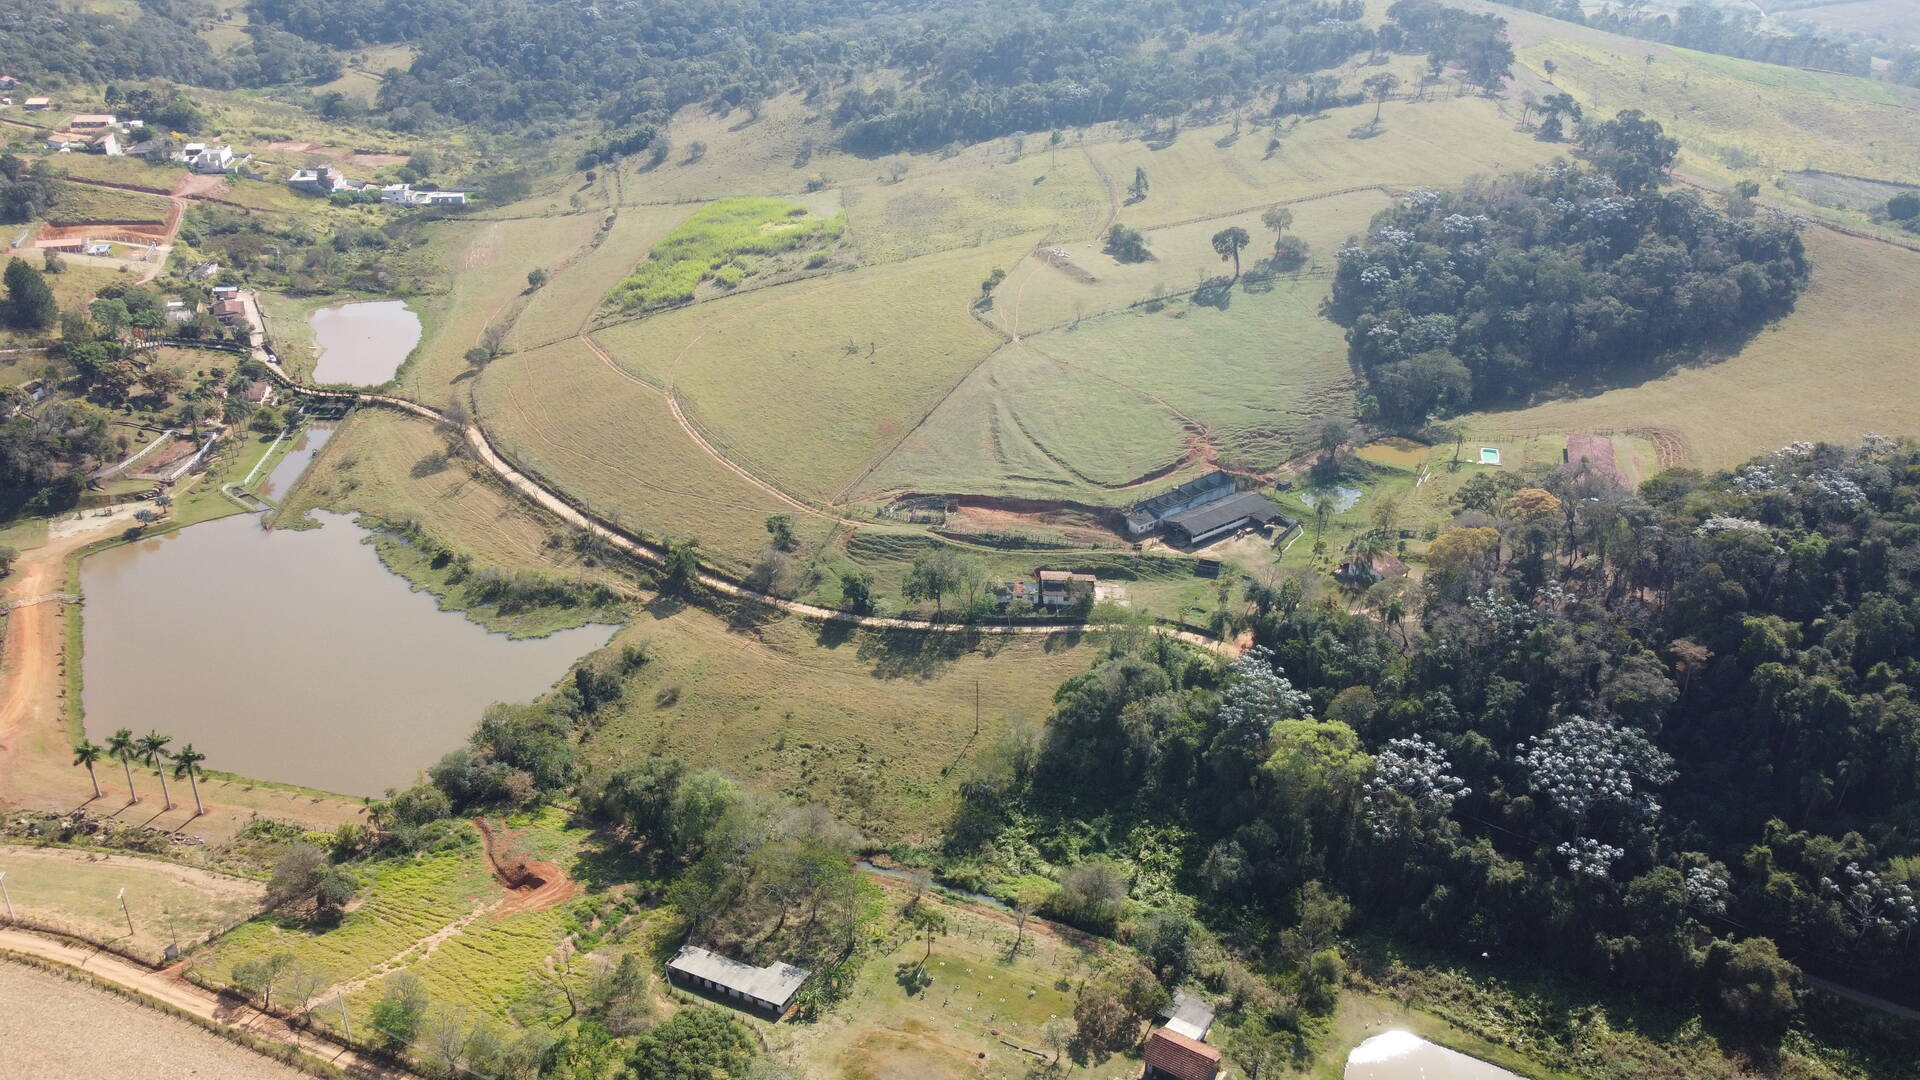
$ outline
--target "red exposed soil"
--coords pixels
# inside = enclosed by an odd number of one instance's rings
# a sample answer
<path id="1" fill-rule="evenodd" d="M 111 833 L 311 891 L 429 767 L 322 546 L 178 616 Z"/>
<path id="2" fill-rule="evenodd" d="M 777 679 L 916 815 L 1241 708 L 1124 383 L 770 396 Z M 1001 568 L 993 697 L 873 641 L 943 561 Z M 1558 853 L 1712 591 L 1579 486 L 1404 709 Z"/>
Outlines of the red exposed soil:
<path id="1" fill-rule="evenodd" d="M 196 197 L 220 195 L 231 187 L 224 176 L 211 174 L 197 174 L 189 173 L 174 186 L 171 192 L 173 196 Z"/>
<path id="2" fill-rule="evenodd" d="M 166 225 L 162 223 L 93 222 L 80 224 L 44 225 L 37 236 L 36 240 L 75 239 L 95 239 L 104 241 L 132 237 L 121 242 L 144 244 L 166 242 L 168 233 Z"/>
<path id="3" fill-rule="evenodd" d="M 951 533 L 966 539 L 1033 529 L 1043 529 L 1056 534 L 1062 543 L 1076 543 L 1096 545 L 1113 543 L 1114 537 L 1111 531 L 1100 526 L 1099 518 L 1082 512 L 1069 510 L 1024 512 L 961 504 L 948 518 L 943 527 L 937 530 L 943 534 Z"/>
<path id="4" fill-rule="evenodd" d="M 512 852 L 512 835 L 502 827 L 497 833 L 485 819 L 476 818 L 472 821 L 484 837 L 488 856 L 495 874 L 509 895 L 499 909 L 506 913 L 531 912 L 555 907 L 579 895 L 582 890 L 557 864 L 533 859 Z"/>
<path id="5" fill-rule="evenodd" d="M 321 144 L 313 142 L 295 141 L 279 141 L 267 143 L 266 148 L 275 150 L 299 152 L 309 152 L 319 149 Z"/>
<path id="6" fill-rule="evenodd" d="M 1624 484 L 1625 478 L 1616 463 L 1612 438 L 1580 433 L 1569 433 L 1567 437 L 1568 463 L 1577 466 L 1583 461 L 1596 474 L 1611 477 L 1615 483 Z"/>

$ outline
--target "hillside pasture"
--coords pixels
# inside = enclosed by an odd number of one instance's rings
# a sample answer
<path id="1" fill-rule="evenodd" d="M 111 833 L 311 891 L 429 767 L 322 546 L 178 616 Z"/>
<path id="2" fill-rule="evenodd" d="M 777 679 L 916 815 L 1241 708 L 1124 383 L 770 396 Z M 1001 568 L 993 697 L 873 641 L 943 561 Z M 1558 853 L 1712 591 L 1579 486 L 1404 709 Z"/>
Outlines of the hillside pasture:
<path id="1" fill-rule="evenodd" d="M 6 886 L 16 914 L 33 925 L 57 929 L 98 941 L 113 941 L 116 947 L 157 963 L 170 942 L 190 947 L 255 915 L 265 890 L 259 882 L 118 852 L 109 854 L 54 848 L 0 846 L 0 869 L 6 872 Z M 117 896 L 125 888 L 129 903 L 124 914 Z"/>
<path id="2" fill-rule="evenodd" d="M 589 245 L 603 218 L 598 213 L 569 213 L 509 220 L 450 219 L 434 227 L 432 243 L 446 274 L 459 283 L 451 292 L 414 304 L 421 312 L 426 335 L 398 377 L 401 393 L 436 407 L 445 404 L 470 370 L 464 356 L 491 326 L 508 327 L 529 296 L 527 274 L 535 268 L 550 267 L 576 256 Z"/>
<path id="3" fill-rule="evenodd" d="M 69 183 L 62 188 L 60 196 L 45 214 L 49 221 L 64 224 L 121 223 L 164 224 L 172 211 L 172 204 L 164 197 L 137 192 Z"/>
<path id="4" fill-rule="evenodd" d="M 948 811 L 947 797 L 981 754 L 1018 720 L 1037 726 L 1048 716 L 1054 687 L 1094 663 L 1078 632 L 1028 637 L 903 632 L 888 634 L 829 629 L 791 617 L 767 618 L 741 633 L 717 615 L 695 607 L 665 605 L 640 614 L 612 647 L 645 642 L 651 659 L 632 676 L 624 704 L 586 743 L 588 760 L 605 763 L 668 753 L 799 802 L 824 802 L 845 820 L 884 839 L 932 836 Z"/>
<path id="5" fill-rule="evenodd" d="M 1236 139 L 1226 123 L 1184 130 L 1171 144 L 1140 139 L 1088 142 L 1088 152 L 1122 192 L 1131 183 L 1137 167 L 1147 170 L 1150 188 L 1145 200 L 1119 209 L 1119 220 L 1141 229 L 1259 209 L 1271 204 L 1363 186 L 1453 186 L 1473 175 L 1514 171 L 1565 153 L 1565 148 L 1539 143 L 1517 128 L 1517 116 L 1503 112 L 1502 103 L 1475 97 L 1457 98 L 1437 87 L 1426 102 L 1388 101 L 1378 133 L 1362 139 L 1349 136 L 1373 117 L 1373 104 L 1332 109 L 1319 117 L 1291 117 L 1282 122 L 1281 146 L 1269 154 L 1265 130 L 1246 126 Z"/>
<path id="6" fill-rule="evenodd" d="M 1757 454 L 1803 438 L 1855 442 L 1863 432 L 1908 433 L 1920 430 L 1920 369 L 1914 364 L 1910 333 L 1912 297 L 1920 296 L 1920 253 L 1815 227 L 1804 236 L 1815 272 L 1795 311 L 1762 332 L 1734 357 L 1682 369 L 1642 384 L 1475 417 L 1474 431 L 1523 432 L 1538 430 L 1635 431 L 1659 436 L 1686 465 L 1707 469 L 1729 468 Z"/>
<path id="7" fill-rule="evenodd" d="M 548 285 L 532 294 L 516 319 L 510 343 L 516 349 L 529 349 L 582 334 L 600 306 L 603 298 L 648 255 L 648 251 L 696 208 L 689 206 L 625 206 L 615 212 L 614 223 L 597 245 L 570 261 L 546 267 L 551 277 Z"/>
<path id="8" fill-rule="evenodd" d="M 790 513 L 804 549 L 818 543 L 829 526 L 822 519 L 799 512 L 712 458 L 679 427 L 660 392 L 611 369 L 580 341 L 566 340 L 534 351 L 507 356 L 491 365 L 476 383 L 475 400 L 490 437 L 502 451 L 609 519 L 653 537 L 698 538 L 704 556 L 733 571 L 743 570 L 769 542 L 763 523 L 770 514 Z"/>
<path id="9" fill-rule="evenodd" d="M 951 166 L 908 171 L 897 182 L 879 176 L 845 188 L 849 219 L 863 259 L 869 263 L 893 261 L 960 247 L 976 247 L 1012 236 L 1039 234 L 1053 241 L 1084 239 L 1098 230 L 1109 214 L 1114 197 L 1083 147 L 1063 143 L 1013 158 L 991 157 L 964 168 Z M 1028 141 L 1038 146 L 1046 141 L 1037 136 Z"/>
<path id="10" fill-rule="evenodd" d="M 980 283 L 995 266 L 1008 266 L 1032 245 L 1027 239 L 829 275 L 680 309 L 598 332 L 594 337 L 628 371 L 677 393 L 690 420 L 728 457 L 792 495 L 819 502 L 832 502 L 914 428 L 959 381 L 991 353 L 1000 339 L 970 314 Z"/>

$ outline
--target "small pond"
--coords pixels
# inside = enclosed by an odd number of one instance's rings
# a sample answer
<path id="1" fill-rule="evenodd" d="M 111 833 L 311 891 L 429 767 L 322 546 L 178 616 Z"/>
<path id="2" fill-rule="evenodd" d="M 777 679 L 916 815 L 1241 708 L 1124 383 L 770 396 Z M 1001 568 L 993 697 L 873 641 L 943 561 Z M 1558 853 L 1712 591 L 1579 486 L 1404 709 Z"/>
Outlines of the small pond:
<path id="1" fill-rule="evenodd" d="M 1522 1080 L 1516 1074 L 1480 1060 L 1437 1045 L 1407 1031 L 1393 1030 L 1368 1038 L 1349 1054 L 1343 1080 Z"/>
<path id="2" fill-rule="evenodd" d="M 1316 506 L 1323 501 L 1330 502 L 1333 513 L 1343 513 L 1353 508 L 1365 494 L 1365 489 L 1347 485 L 1338 485 L 1329 487 L 1311 488 L 1302 493 L 1302 497 L 1309 506 Z"/>
<path id="3" fill-rule="evenodd" d="M 408 785 L 444 753 L 465 742 L 486 704 L 535 698 L 561 677 L 575 660 L 609 641 L 613 627 L 591 626 L 518 642 L 486 631 L 389 572 L 365 538 L 368 531 L 346 516 L 321 512 L 317 529 L 267 531 L 250 515 L 233 516 L 102 552 L 81 564 L 84 596 L 84 700 L 88 736 L 99 743 L 118 727 L 159 730 L 206 753 L 209 768 L 351 795 L 378 795 L 389 787 Z"/>
<path id="4" fill-rule="evenodd" d="M 342 304 L 314 311 L 309 319 L 316 343 L 315 383 L 334 385 L 377 386 L 391 380 L 422 336 L 421 319 L 401 301 L 379 301 Z"/>

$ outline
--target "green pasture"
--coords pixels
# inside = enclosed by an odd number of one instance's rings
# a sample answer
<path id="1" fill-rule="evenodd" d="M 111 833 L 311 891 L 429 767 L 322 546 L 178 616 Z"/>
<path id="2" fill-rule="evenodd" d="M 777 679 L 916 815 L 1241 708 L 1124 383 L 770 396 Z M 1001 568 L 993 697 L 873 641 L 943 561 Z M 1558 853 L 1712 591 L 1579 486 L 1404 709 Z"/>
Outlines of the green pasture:
<path id="1" fill-rule="evenodd" d="M 732 290 L 754 276 L 782 266 L 779 257 L 807 250 L 824 265 L 827 251 L 836 244 L 845 224 L 842 218 L 814 218 L 804 205 L 773 198 L 728 198 L 698 210 L 651 249 L 648 258 L 615 287 L 607 302 L 615 310 L 638 312 L 693 302 L 700 286 L 709 283 L 721 290 Z"/>
<path id="2" fill-rule="evenodd" d="M 530 349 L 582 334 L 600 307 L 603 299 L 669 231 L 688 216 L 690 206 L 633 206 L 609 212 L 614 224 L 595 233 L 599 240 L 586 251 L 569 253 L 545 267 L 551 276 L 549 284 L 531 295 L 516 319 L 511 342 L 516 349 Z"/>
<path id="3" fill-rule="evenodd" d="M 625 703 L 586 742 L 590 762 L 626 761 L 650 754 L 672 754 L 799 802 L 822 801 L 848 822 L 887 840 L 934 835 L 949 810 L 948 797 L 975 759 L 1017 720 L 1038 726 L 1048 716 L 1054 687 L 1093 662 L 1079 632 L 1026 636 L 854 632 L 751 609 L 734 614 L 743 625 L 696 607 L 660 603 L 647 609 L 615 640 L 615 647 L 644 642 L 651 658 L 630 679 Z"/>

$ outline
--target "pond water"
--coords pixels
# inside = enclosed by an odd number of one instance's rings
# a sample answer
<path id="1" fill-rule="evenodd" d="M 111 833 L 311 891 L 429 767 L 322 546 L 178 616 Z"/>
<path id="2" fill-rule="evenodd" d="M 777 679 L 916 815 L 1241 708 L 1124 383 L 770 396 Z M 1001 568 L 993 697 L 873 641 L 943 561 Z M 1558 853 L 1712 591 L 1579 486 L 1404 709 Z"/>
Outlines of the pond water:
<path id="1" fill-rule="evenodd" d="M 1316 505 L 1323 500 L 1330 502 L 1334 513 L 1344 513 L 1358 503 L 1365 493 L 1363 488 L 1345 485 L 1309 489 L 1304 496 L 1310 506 Z"/>
<path id="2" fill-rule="evenodd" d="M 306 427 L 292 435 L 293 445 L 269 473 L 255 488 L 256 493 L 277 503 L 289 492 L 320 450 L 333 437 L 337 424 L 314 424 Z"/>
<path id="3" fill-rule="evenodd" d="M 225 518 L 103 552 L 84 561 L 84 699 L 88 735 L 98 743 L 117 728 L 156 729 L 205 752 L 209 768 L 352 795 L 372 795 L 413 782 L 423 769 L 466 740 L 488 703 L 531 700 L 552 685 L 576 659 L 609 641 L 614 628 L 593 625 L 537 639 L 511 640 L 438 608 L 435 599 L 387 570 L 365 538 L 369 531 L 342 515 L 321 512 L 319 529 L 266 531 L 248 514 Z"/>
<path id="4" fill-rule="evenodd" d="M 376 386 L 391 380 L 423 333 L 419 317 L 401 301 L 378 301 L 343 304 L 314 311 L 309 321 L 315 336 L 317 352 L 314 379 L 319 384 Z"/>
<path id="5" fill-rule="evenodd" d="M 1434 1044 L 1409 1032 L 1394 1030 L 1367 1039 L 1349 1054 L 1343 1080 L 1522 1080 L 1516 1074 L 1483 1061 Z"/>

